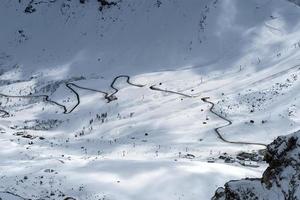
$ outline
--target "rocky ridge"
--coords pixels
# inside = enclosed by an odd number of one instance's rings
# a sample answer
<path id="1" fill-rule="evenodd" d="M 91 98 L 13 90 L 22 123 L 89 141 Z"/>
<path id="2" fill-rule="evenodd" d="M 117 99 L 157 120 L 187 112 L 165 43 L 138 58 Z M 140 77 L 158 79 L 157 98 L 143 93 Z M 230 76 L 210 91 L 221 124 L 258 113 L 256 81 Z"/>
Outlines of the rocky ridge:
<path id="1" fill-rule="evenodd" d="M 247 178 L 242 180 L 233 180 L 226 183 L 224 188 L 218 188 L 212 200 L 253 200 L 286 199 L 293 200 L 300 199 L 300 129 L 296 132 L 287 136 L 280 136 L 270 144 L 267 146 L 267 150 L 265 155 L 265 159 L 269 166 L 265 171 L 261 179 L 251 179 Z"/>

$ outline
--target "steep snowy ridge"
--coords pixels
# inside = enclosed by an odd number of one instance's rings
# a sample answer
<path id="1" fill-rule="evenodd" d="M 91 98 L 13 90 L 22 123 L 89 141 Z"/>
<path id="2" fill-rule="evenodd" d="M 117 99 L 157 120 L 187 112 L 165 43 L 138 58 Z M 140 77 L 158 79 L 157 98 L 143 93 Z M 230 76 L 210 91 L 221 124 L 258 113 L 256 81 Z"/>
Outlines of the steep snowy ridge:
<path id="1" fill-rule="evenodd" d="M 300 134 L 300 130 L 290 135 L 278 137 L 275 141 L 268 145 L 265 159 L 269 165 L 261 179 L 248 179 L 237 181 L 231 181 L 225 184 L 225 188 L 219 188 L 212 199 L 217 200 L 230 200 L 241 199 L 245 200 L 264 199 L 300 199 L 299 187 L 300 157 L 300 144 L 299 140 Z"/>
<path id="2" fill-rule="evenodd" d="M 33 199 L 54 200 L 183 200 L 210 199 L 218 188 L 230 180 L 238 180 L 243 178 L 258 179 L 269 165 L 261 159 L 267 145 L 280 135 L 294 132 L 300 129 L 300 37 L 300 7 L 286 0 L 251 0 L 247 1 L 233 0 L 127 0 L 105 1 L 89 0 L 85 1 L 73 0 L 3 0 L 0 6 L 0 198 L 7 200 Z M 274 186 L 273 170 L 285 176 L 286 169 L 271 164 L 264 176 L 269 177 L 262 186 L 252 182 L 259 190 Z M 295 152 L 285 148 L 284 141 L 290 137 L 278 139 L 267 148 L 275 156 L 280 154 L 277 147 L 281 143 L 286 152 Z M 267 161 L 272 164 L 284 157 L 268 157 Z M 277 188 L 281 196 L 291 192 L 283 188 Z M 224 188 L 235 189 L 234 181 Z M 242 182 L 249 185 L 253 184 L 247 180 Z"/>

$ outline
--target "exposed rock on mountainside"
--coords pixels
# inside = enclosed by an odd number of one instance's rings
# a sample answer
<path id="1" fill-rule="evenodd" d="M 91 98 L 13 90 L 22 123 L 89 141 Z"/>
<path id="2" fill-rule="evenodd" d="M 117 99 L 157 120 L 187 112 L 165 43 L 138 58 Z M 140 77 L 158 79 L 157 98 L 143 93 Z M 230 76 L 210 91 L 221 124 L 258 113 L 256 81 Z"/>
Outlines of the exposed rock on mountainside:
<path id="1" fill-rule="evenodd" d="M 263 174 L 262 179 L 247 179 L 236 181 L 231 181 L 225 184 L 225 188 L 219 188 L 212 199 L 215 200 L 228 200 L 239 199 L 243 200 L 266 199 L 300 199 L 300 151 L 300 130 L 288 136 L 283 136 L 279 137 L 267 147 L 267 152 L 265 158 L 269 166 Z"/>
<path id="2" fill-rule="evenodd" d="M 26 7 L 24 10 L 25 13 L 33 13 L 37 10 L 36 6 L 37 6 L 40 4 L 48 4 L 55 3 L 58 1 L 54 0 L 38 1 L 34 0 L 30 0 L 29 2 L 25 1 L 26 5 Z M 101 11 L 106 8 L 110 8 L 112 6 L 116 6 L 117 4 L 117 2 L 108 0 L 97 0 L 99 3 L 99 10 Z M 61 10 L 62 10 L 67 7 L 68 9 L 70 6 L 70 0 L 66 0 L 68 1 L 62 1 L 61 8 Z M 82 4 L 84 4 L 88 1 L 84 0 L 80 0 L 78 1 Z M 19 3 L 23 3 L 21 2 L 23 1 L 19 0 Z M 57 2 L 59 3 L 61 3 L 61 2 Z"/>
<path id="3" fill-rule="evenodd" d="M 287 0 L 294 3 L 300 6 L 300 0 Z"/>

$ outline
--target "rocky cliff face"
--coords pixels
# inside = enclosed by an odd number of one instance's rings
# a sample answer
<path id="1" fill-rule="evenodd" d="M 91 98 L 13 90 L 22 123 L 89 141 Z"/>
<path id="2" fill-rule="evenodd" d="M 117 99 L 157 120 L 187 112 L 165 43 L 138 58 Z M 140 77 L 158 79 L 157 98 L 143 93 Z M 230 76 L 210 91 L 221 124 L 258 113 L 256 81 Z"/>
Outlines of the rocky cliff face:
<path id="1" fill-rule="evenodd" d="M 269 165 L 269 166 L 263 174 L 262 179 L 247 179 L 227 182 L 224 188 L 218 188 L 212 200 L 257 200 L 286 199 L 293 200 L 300 199 L 300 130 L 290 135 L 278 137 L 275 141 L 268 145 L 265 159 Z"/>

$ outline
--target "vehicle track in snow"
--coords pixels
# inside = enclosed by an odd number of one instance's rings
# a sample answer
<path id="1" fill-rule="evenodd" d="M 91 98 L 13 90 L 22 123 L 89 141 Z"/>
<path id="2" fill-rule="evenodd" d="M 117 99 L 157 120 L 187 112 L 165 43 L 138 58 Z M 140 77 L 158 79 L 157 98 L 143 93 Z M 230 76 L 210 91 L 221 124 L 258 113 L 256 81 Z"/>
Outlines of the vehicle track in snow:
<path id="1" fill-rule="evenodd" d="M 291 72 L 296 72 L 300 71 L 300 64 L 296 64 L 298 65 L 294 65 L 294 66 L 289 68 L 276 73 L 263 78 L 254 82 L 249 85 L 250 86 L 254 86 L 258 84 L 260 84 L 264 82 L 272 80 L 281 76 L 287 74 Z"/>

